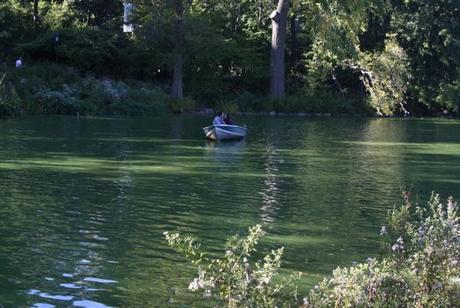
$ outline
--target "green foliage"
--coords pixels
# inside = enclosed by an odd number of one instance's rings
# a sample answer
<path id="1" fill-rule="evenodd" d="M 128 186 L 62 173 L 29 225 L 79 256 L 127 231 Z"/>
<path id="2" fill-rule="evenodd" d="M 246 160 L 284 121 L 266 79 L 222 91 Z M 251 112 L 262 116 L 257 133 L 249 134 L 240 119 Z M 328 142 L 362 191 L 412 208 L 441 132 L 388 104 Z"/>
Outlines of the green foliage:
<path id="1" fill-rule="evenodd" d="M 404 193 L 405 204 L 399 209 L 395 209 L 389 213 L 388 226 L 382 226 L 380 233 L 385 254 L 381 260 L 369 258 L 366 262 L 347 268 L 338 268 L 327 278 L 313 288 L 303 300 L 303 307 L 456 307 L 460 305 L 460 268 L 459 264 L 460 238 L 460 220 L 457 203 L 450 196 L 446 204 L 442 204 L 438 195 L 433 194 L 427 206 L 413 205 L 410 200 L 410 193 Z M 227 307 L 289 307 L 298 306 L 295 275 L 280 284 L 275 278 L 280 266 L 283 249 L 273 250 L 260 261 L 254 263 L 250 261 L 256 246 L 264 234 L 260 226 L 250 227 L 248 237 L 234 236 L 228 240 L 224 256 L 216 260 L 200 250 L 201 246 L 193 238 L 164 232 L 168 244 L 189 259 L 194 265 L 199 266 L 198 275 L 188 286 L 193 291 L 203 291 L 204 297 L 216 297 L 221 299 Z"/>
<path id="2" fill-rule="evenodd" d="M 19 114 L 19 98 L 14 87 L 7 79 L 7 73 L 0 73 L 0 116 L 13 116 Z"/>
<path id="3" fill-rule="evenodd" d="M 282 99 L 274 99 L 267 96 L 261 96 L 246 92 L 232 98 L 217 103 L 217 109 L 229 112 L 235 112 L 239 111 L 246 112 L 265 112 L 292 113 L 306 113 L 311 114 L 322 113 L 345 114 L 367 114 L 370 112 L 364 102 L 360 97 L 337 95 L 328 91 L 320 91 L 311 95 L 289 95 Z"/>
<path id="4" fill-rule="evenodd" d="M 385 13 L 386 6 L 379 1 L 372 1 L 368 9 L 368 3 L 361 1 L 343 1 L 337 2 L 333 1 L 327 5 L 322 3 L 316 3 L 317 15 L 319 19 L 315 28 L 316 36 L 313 42 L 311 50 L 306 53 L 306 64 L 308 73 L 305 79 L 308 93 L 313 93 L 319 89 L 330 89 L 334 83 L 339 92 L 346 92 L 350 89 L 342 87 L 341 80 L 337 76 L 337 70 L 342 69 L 350 73 L 359 72 L 359 78 L 363 84 L 368 97 L 369 104 L 379 115 L 390 115 L 394 112 L 401 110 L 406 113 L 405 104 L 408 81 L 410 77 L 407 56 L 404 50 L 400 47 L 393 34 L 389 35 L 385 42 L 383 50 L 378 49 L 366 52 L 360 48 L 360 36 L 364 35 L 367 29 L 369 17 Z M 356 14 L 350 14 L 350 6 L 354 7 Z"/>
<path id="5" fill-rule="evenodd" d="M 352 57 L 357 53 L 359 45 L 359 34 L 365 30 L 367 18 L 366 8 L 370 3 L 362 1 L 323 1 L 312 3 L 309 2 L 309 8 L 313 10 L 314 14 L 312 14 L 315 18 L 313 27 L 315 36 L 316 48 L 313 48 L 313 52 L 329 51 L 339 61 Z M 353 9 L 356 14 L 349 14 Z"/>
<path id="6" fill-rule="evenodd" d="M 358 113 L 367 114 L 366 107 L 363 102 L 359 97 L 336 95 L 330 92 L 322 91 L 312 95 L 291 95 L 282 100 L 277 100 L 273 101 L 274 108 L 273 110 L 277 112 L 292 113 L 298 113 L 300 112 L 313 114 L 320 113 L 347 114 L 360 114 Z"/>
<path id="7" fill-rule="evenodd" d="M 296 306 L 297 292 L 295 285 L 298 276 L 296 275 L 277 281 L 277 276 L 281 263 L 283 248 L 273 250 L 262 259 L 255 262 L 251 260 L 253 255 L 256 251 L 256 246 L 264 233 L 260 225 L 249 228 L 247 237 L 233 236 L 227 241 L 224 255 L 220 258 L 212 258 L 200 250 L 200 245 L 196 243 L 194 239 L 188 236 L 184 237 L 177 233 L 171 234 L 165 231 L 165 238 L 169 245 L 182 254 L 194 264 L 199 266 L 198 275 L 189 285 L 190 290 L 203 292 L 203 297 L 219 299 L 229 307 L 291 307 Z"/>
<path id="8" fill-rule="evenodd" d="M 340 62 L 336 55 L 331 51 L 327 50 L 326 46 L 323 41 L 317 40 L 312 44 L 312 49 L 307 52 L 305 56 L 306 59 L 305 62 L 308 74 L 304 77 L 306 84 L 306 92 L 310 94 L 314 93 L 319 90 L 326 88 L 328 88 L 326 84 L 327 79 L 330 75 L 334 69 Z"/>
<path id="9" fill-rule="evenodd" d="M 56 61 L 76 68 L 83 71 L 93 72 L 99 74 L 105 74 L 111 70 L 110 65 L 121 63 L 120 55 L 123 49 L 122 41 L 118 39 L 112 33 L 105 31 L 89 29 L 67 29 L 65 30 L 44 32 L 33 40 L 21 44 L 17 47 L 18 53 L 28 57 L 43 61 Z M 59 41 L 56 42 L 56 36 L 59 36 Z"/>
<path id="10" fill-rule="evenodd" d="M 306 0 L 290 1 L 286 54 L 287 89 L 291 97 L 282 102 L 273 102 L 264 98 L 268 91 L 270 52 L 270 19 L 267 14 L 275 7 L 272 0 L 246 0 L 234 2 L 217 0 L 213 1 L 184 1 L 184 33 L 183 56 L 184 94 L 208 107 L 225 104 L 232 110 L 281 111 L 292 112 L 320 112 L 367 111 L 368 107 L 383 115 L 421 110 L 458 112 L 460 33 L 457 2 L 450 0 L 431 1 L 427 0 L 371 0 Z M 37 23 L 33 21 L 33 5 L 31 1 L 7 0 L 0 3 L 0 58 L 12 63 L 18 56 L 24 56 L 26 65 L 42 62 L 53 62 L 73 67 L 80 71 L 111 79 L 131 79 L 158 84 L 165 88 L 170 85 L 173 73 L 174 11 L 170 1 L 134 0 L 136 31 L 132 34 L 122 33 L 122 1 L 105 0 L 99 1 L 43 0 L 39 2 Z M 59 95 L 40 93 L 41 101 L 59 101 Z M 338 98 L 324 102 L 322 92 Z M 360 102 L 343 103 L 343 96 Z M 172 103 L 173 110 L 181 110 L 180 103 Z M 240 96 L 245 103 L 241 105 L 236 99 Z M 248 101 L 252 95 L 255 101 Z M 135 109 L 141 108 L 133 103 Z"/>
<path id="11" fill-rule="evenodd" d="M 58 31 L 65 28 L 83 27 L 83 24 L 76 19 L 76 11 L 72 9 L 72 1 L 66 0 L 60 1 L 39 1 L 39 9 L 41 17 L 41 22 L 43 27 L 50 30 L 54 31 Z"/>
<path id="12" fill-rule="evenodd" d="M 443 108 L 456 108 L 450 103 L 444 104 L 442 93 L 459 79 L 460 53 L 458 52 L 460 45 L 460 22 L 458 1 L 448 0 L 431 1 L 427 0 L 407 0 L 405 1 L 394 1 L 395 13 L 393 17 L 393 27 L 398 36 L 401 46 L 405 49 L 410 61 L 413 76 L 410 89 L 414 99 L 424 104 L 434 111 L 439 110 L 437 103 L 441 103 Z"/>
<path id="13" fill-rule="evenodd" d="M 168 113 L 167 107 L 168 95 L 161 90 L 148 84 L 138 83 L 131 84 L 126 84 L 123 86 L 129 88 L 125 94 L 120 95 L 118 99 L 114 100 L 112 104 L 113 106 L 111 110 L 109 109 L 109 114 L 128 115 L 133 115 L 137 116 L 142 115 L 160 115 Z"/>
<path id="14" fill-rule="evenodd" d="M 458 251 L 460 251 L 460 223 L 456 202 L 450 197 L 445 205 L 441 203 L 438 195 L 432 195 L 427 207 L 413 206 L 407 197 L 406 203 L 401 209 L 393 210 L 389 216 L 389 227 L 382 227 L 381 234 L 384 238 L 384 243 L 388 256 L 381 260 L 370 259 L 365 263 L 349 268 L 339 268 L 333 272 L 333 278 L 327 278 L 311 291 L 306 302 L 308 307 L 381 307 L 385 306 L 394 307 L 452 307 L 460 305 L 460 272 Z"/>
<path id="15" fill-rule="evenodd" d="M 27 33 L 26 29 L 32 28 L 31 19 L 25 6 L 24 5 L 24 1 L 16 0 L 11 0 L 0 3 L 0 56 L 5 56 L 6 52 L 12 50 L 17 43 L 26 39 Z"/>
<path id="16" fill-rule="evenodd" d="M 75 83 L 80 80 L 80 76 L 77 71 L 71 68 L 51 63 L 40 65 L 27 65 L 20 69 L 13 69 L 9 71 L 10 77 L 21 101 L 24 110 L 29 113 L 74 113 L 76 101 L 71 95 L 70 88 L 66 85 Z"/>
<path id="17" fill-rule="evenodd" d="M 167 101 L 168 97 L 162 90 L 148 83 L 134 82 L 124 82 L 86 76 L 82 77 L 76 70 L 66 66 L 47 63 L 39 65 L 27 66 L 19 70 L 15 69 L 10 71 L 10 80 L 17 92 L 17 100 L 28 113 L 37 114 L 74 114 L 78 112 L 83 115 L 102 114 L 111 115 L 155 115 L 167 113 Z"/>
<path id="18" fill-rule="evenodd" d="M 369 94 L 370 105 L 380 114 L 390 115 L 395 111 L 402 110 L 406 112 L 404 106 L 406 93 L 410 76 L 409 71 L 407 57 L 404 51 L 391 36 L 385 43 L 384 51 L 371 53 L 360 53 L 359 66 L 362 73 L 361 79 L 365 87 Z"/>
<path id="19" fill-rule="evenodd" d="M 122 6 L 122 2 L 115 0 L 87 0 L 73 1 L 65 0 L 65 2 L 69 2 L 69 7 L 80 24 L 89 27 L 112 28 L 114 23 L 121 27 Z"/>
<path id="20" fill-rule="evenodd" d="M 333 1 L 305 1 L 305 9 L 307 13 L 312 19 L 312 44 L 310 50 L 306 50 L 306 63 L 308 71 L 307 80 L 309 89 L 315 90 L 324 85 L 330 75 L 335 67 L 345 65 L 349 62 L 358 57 L 360 52 L 359 48 L 360 44 L 359 38 L 361 34 L 365 32 L 368 18 L 368 10 L 374 9 L 376 11 L 380 2 L 379 0 L 371 1 L 358 0 L 344 1 L 335 0 Z"/>
<path id="21" fill-rule="evenodd" d="M 179 99 L 175 99 L 169 98 L 167 101 L 168 110 L 173 113 L 180 113 L 194 111 L 197 109 L 197 105 L 196 101 L 189 97 L 185 97 L 187 98 Z"/>
<path id="22" fill-rule="evenodd" d="M 217 110 L 228 113 L 233 113 L 241 111 L 236 101 L 230 100 L 232 101 L 222 101 L 218 102 L 214 108 L 216 110 Z"/>
<path id="23" fill-rule="evenodd" d="M 458 71 L 457 74 L 458 78 L 451 82 L 444 82 L 440 83 L 439 92 L 436 98 L 436 102 L 441 106 L 446 108 L 458 114 L 460 105 L 460 74 Z"/>

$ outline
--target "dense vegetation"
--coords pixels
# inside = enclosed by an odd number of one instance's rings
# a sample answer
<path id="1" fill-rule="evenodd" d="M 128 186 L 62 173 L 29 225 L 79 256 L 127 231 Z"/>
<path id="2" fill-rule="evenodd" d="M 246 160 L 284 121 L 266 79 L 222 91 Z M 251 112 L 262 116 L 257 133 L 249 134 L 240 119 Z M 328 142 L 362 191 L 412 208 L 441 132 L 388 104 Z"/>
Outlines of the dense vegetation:
<path id="1" fill-rule="evenodd" d="M 97 1 L 81 0 L 5 0 L 0 5 L 0 58 L 2 62 L 2 85 L 0 89 L 0 114 L 14 114 L 21 111 L 71 113 L 78 110 L 82 113 L 156 113 L 167 108 L 167 95 L 174 98 L 169 104 L 176 111 L 193 108 L 212 107 L 234 110 L 353 113 L 373 110 L 380 114 L 458 112 L 460 85 L 459 65 L 460 29 L 460 15 L 458 1 L 452 0 L 340 0 L 297 0 L 293 1 L 253 0 L 234 1 L 212 0 L 183 1 L 131 0 L 135 7 L 133 19 L 134 33 L 123 33 L 123 2 L 110 0 Z M 118 102 L 97 100 L 101 93 L 99 83 L 118 85 L 132 94 L 119 99 L 134 104 L 134 111 Z M 27 72 L 14 73 L 14 60 L 23 56 Z M 50 68 L 54 75 L 34 74 Z M 88 93 L 88 82 L 95 93 Z"/>
<path id="2" fill-rule="evenodd" d="M 460 303 L 460 268 L 459 264 L 460 238 L 460 222 L 458 214 L 457 204 L 450 196 L 445 205 L 441 203 L 438 195 L 433 195 L 427 205 L 418 205 L 411 202 L 407 193 L 402 207 L 389 213 L 388 226 L 381 226 L 383 256 L 379 258 L 370 258 L 365 262 L 346 268 L 337 268 L 330 278 L 326 278 L 311 290 L 307 296 L 299 296 L 297 290 L 298 280 L 296 275 L 281 280 L 279 276 L 283 247 L 272 251 L 261 260 L 254 261 L 255 246 L 264 234 L 260 226 L 250 228 L 247 237 L 234 236 L 227 243 L 225 252 L 221 258 L 213 258 L 201 250 L 199 245 L 193 238 L 175 233 L 164 233 L 169 245 L 186 256 L 194 264 L 199 266 L 198 275 L 189 285 L 190 291 L 203 292 L 203 296 L 219 305 L 224 304 L 229 307 L 418 307 L 458 307 Z"/>

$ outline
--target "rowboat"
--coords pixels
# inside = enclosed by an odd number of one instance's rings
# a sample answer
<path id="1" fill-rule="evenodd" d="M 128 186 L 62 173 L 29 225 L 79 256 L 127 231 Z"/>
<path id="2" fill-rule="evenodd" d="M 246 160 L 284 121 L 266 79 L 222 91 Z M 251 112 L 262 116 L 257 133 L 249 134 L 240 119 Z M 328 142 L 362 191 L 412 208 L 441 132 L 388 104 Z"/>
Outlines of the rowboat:
<path id="1" fill-rule="evenodd" d="M 241 139 L 245 137 L 247 132 L 247 128 L 236 125 L 213 125 L 202 128 L 207 138 L 211 140 L 224 140 Z"/>

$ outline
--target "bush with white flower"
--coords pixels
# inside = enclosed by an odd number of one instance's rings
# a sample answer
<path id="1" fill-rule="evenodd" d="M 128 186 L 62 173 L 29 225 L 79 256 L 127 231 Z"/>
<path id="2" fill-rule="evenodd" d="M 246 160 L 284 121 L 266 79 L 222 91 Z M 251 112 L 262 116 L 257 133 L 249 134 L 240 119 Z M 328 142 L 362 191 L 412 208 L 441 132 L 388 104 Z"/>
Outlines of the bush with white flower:
<path id="1" fill-rule="evenodd" d="M 283 248 L 273 250 L 261 260 L 253 261 L 251 257 L 256 250 L 256 245 L 264 233 L 260 225 L 249 228 L 247 237 L 233 236 L 226 242 L 226 249 L 222 258 L 209 258 L 206 253 L 200 251 L 200 245 L 196 243 L 194 239 L 188 236 L 182 236 L 177 233 L 171 234 L 165 231 L 165 236 L 169 245 L 188 258 L 195 265 L 199 265 L 198 275 L 189 285 L 189 289 L 196 292 L 201 291 L 204 298 L 212 298 L 221 302 L 229 307 L 297 307 L 297 290 L 296 285 L 299 275 L 295 275 L 282 279 L 275 279 L 281 264 L 281 259 L 283 252 Z"/>
<path id="2" fill-rule="evenodd" d="M 305 307 L 446 307 L 460 307 L 460 267 L 458 263 L 460 252 L 460 228 L 457 204 L 450 196 L 446 204 L 442 204 L 438 195 L 433 194 L 427 206 L 413 205 L 406 196 L 406 203 L 402 208 L 392 211 L 389 216 L 389 226 L 383 226 L 380 233 L 383 238 L 383 246 L 386 251 L 386 257 L 379 261 L 370 258 L 368 262 L 349 268 L 338 268 L 333 273 L 333 277 L 325 279 L 315 288 L 310 293 Z"/>
<path id="3" fill-rule="evenodd" d="M 388 226 L 382 226 L 380 232 L 385 257 L 378 259 L 369 258 L 363 263 L 346 268 L 337 268 L 330 278 L 326 278 L 311 290 L 309 294 L 299 303 L 296 286 L 296 275 L 284 281 L 273 279 L 277 274 L 280 267 L 283 248 L 270 252 L 262 261 L 250 262 L 255 246 L 264 233 L 259 225 L 251 228 L 246 238 L 235 236 L 227 242 L 225 255 L 219 259 L 212 259 L 199 250 L 200 246 L 190 237 L 184 237 L 178 234 L 165 233 L 168 244 L 200 266 L 197 277 L 188 285 L 191 291 L 202 291 L 204 297 L 213 297 L 219 299 L 229 307 L 416 307 L 460 307 L 460 227 L 457 204 L 451 196 L 446 204 L 442 204 L 438 195 L 433 194 L 426 207 L 411 203 L 409 194 L 404 194 L 405 203 L 401 208 L 393 210 L 389 215 Z"/>

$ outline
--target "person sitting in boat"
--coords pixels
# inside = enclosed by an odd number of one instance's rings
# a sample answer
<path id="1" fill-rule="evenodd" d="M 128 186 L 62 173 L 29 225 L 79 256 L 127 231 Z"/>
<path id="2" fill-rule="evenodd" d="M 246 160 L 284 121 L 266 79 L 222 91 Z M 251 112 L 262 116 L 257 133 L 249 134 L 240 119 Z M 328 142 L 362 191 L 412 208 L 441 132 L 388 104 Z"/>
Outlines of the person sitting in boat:
<path id="1" fill-rule="evenodd" d="M 223 117 L 223 113 L 221 112 L 217 112 L 216 116 L 215 116 L 213 121 L 213 125 L 225 125 L 226 123 L 224 121 Z"/>
<path id="2" fill-rule="evenodd" d="M 229 113 L 224 113 L 223 120 L 225 124 L 230 125 L 235 125 L 235 123 L 231 120 L 230 115 Z"/>

